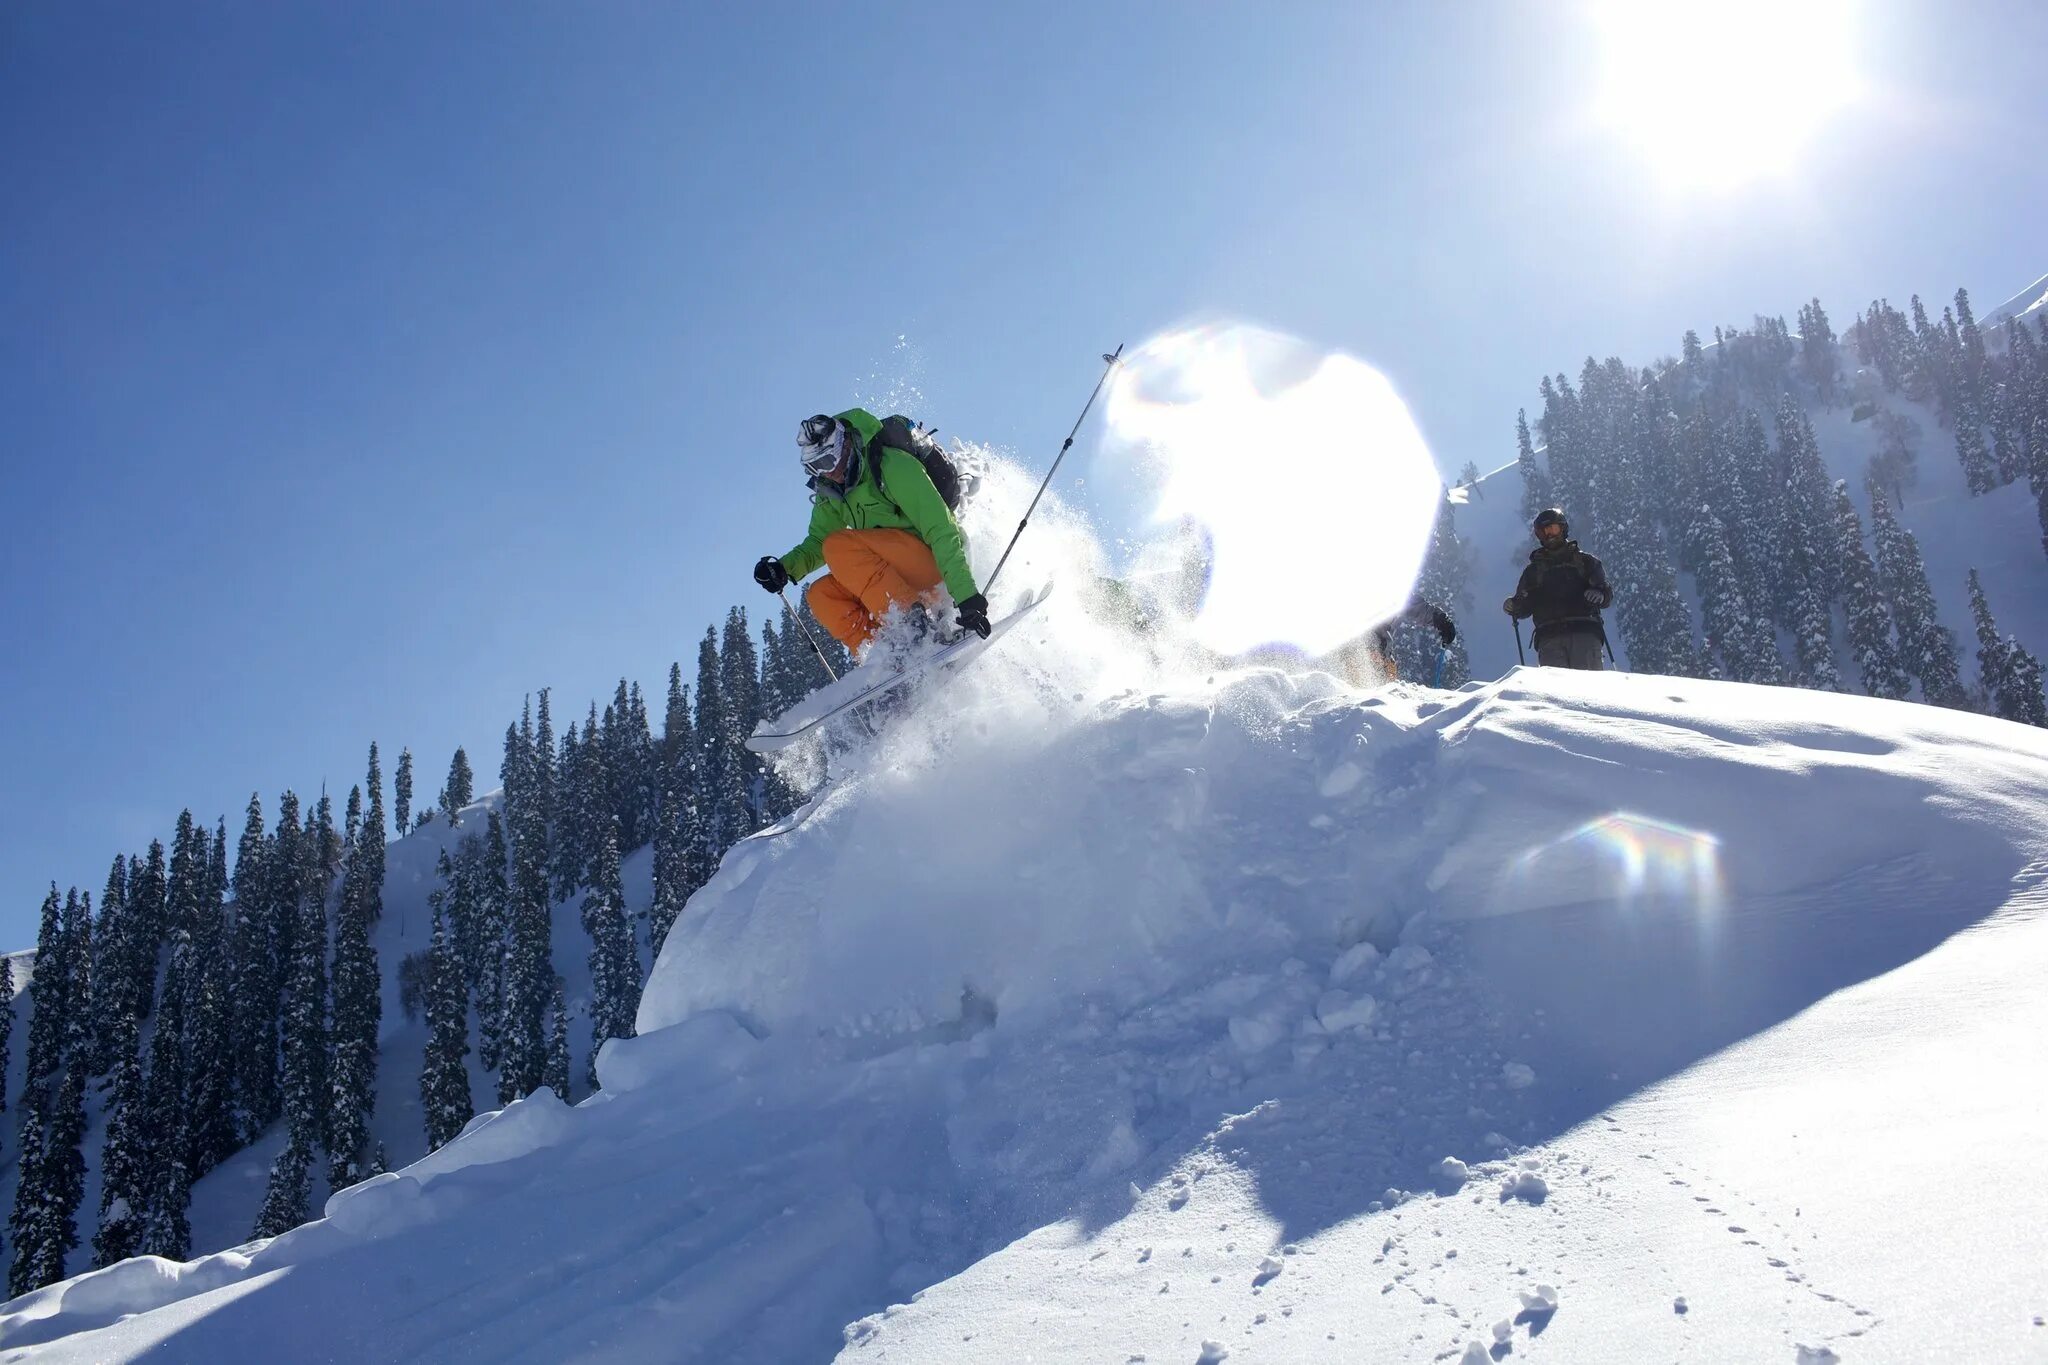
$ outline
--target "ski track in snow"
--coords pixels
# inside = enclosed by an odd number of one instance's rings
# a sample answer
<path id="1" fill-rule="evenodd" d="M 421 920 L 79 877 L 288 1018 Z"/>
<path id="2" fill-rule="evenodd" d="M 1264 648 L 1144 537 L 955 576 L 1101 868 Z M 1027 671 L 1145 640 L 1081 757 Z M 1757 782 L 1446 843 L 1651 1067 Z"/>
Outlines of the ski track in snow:
<path id="1" fill-rule="evenodd" d="M 1526 673 L 1452 694 L 1396 685 L 1370 694 L 1256 669 L 1196 686 L 1066 702 L 1021 660 L 992 655 L 954 700 L 915 715 L 790 822 L 739 844 L 684 916 L 647 990 L 637 1039 L 606 1048 L 605 1092 L 575 1109 L 531 1096 L 419 1164 L 336 1197 L 324 1222 L 182 1268 L 141 1260 L 39 1291 L 0 1309 L 4 1359 L 260 1359 L 290 1338 L 306 1360 L 787 1361 L 1474 1359 L 1903 1359 L 1935 1348 L 2040 1349 L 2040 1279 L 2010 1255 L 2015 1230 L 2048 1213 L 2048 1189 L 2024 1174 L 1987 1192 L 1954 1159 L 1975 1122 L 2024 1152 L 2041 1120 L 2009 1108 L 1951 1121 L 1966 1026 L 1928 1001 L 1976 1000 L 1995 1017 L 2046 1022 L 2016 979 L 2046 965 L 2048 741 L 2004 723 L 1905 705 L 1684 680 Z M 1874 1153 L 1876 1079 L 1913 1060 L 1940 1112 L 1897 1111 L 1907 1136 Z M 2039 1034 L 1971 1036 L 1966 1052 L 2008 1079 L 2044 1062 Z M 1907 1250 L 1864 1232 L 1877 1217 L 1898 1222 Z M 1979 1264 L 1935 1253 L 1974 1240 Z M 1036 711 L 1036 729 L 987 721 Z"/>

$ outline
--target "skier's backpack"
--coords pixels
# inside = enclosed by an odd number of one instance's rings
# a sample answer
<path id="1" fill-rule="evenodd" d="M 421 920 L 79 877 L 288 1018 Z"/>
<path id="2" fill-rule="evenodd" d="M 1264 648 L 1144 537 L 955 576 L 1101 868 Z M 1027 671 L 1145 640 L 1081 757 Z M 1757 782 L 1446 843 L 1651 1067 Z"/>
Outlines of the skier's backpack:
<path id="1" fill-rule="evenodd" d="M 868 444 L 867 451 L 878 489 L 888 496 L 882 480 L 881 448 L 891 447 L 912 455 L 923 465 L 935 488 L 949 510 L 956 510 L 978 487 L 980 476 L 978 469 L 960 460 L 937 441 L 932 430 L 927 430 L 903 415 L 891 415 L 883 420 L 877 434 Z"/>

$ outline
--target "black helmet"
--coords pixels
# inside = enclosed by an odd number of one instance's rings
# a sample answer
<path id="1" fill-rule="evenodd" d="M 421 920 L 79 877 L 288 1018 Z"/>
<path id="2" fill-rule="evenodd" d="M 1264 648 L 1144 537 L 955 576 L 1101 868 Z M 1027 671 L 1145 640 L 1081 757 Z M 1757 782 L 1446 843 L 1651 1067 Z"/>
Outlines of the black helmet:
<path id="1" fill-rule="evenodd" d="M 1536 514 L 1532 528 L 1539 540 L 1544 529 L 1555 524 L 1563 535 L 1569 536 L 1569 527 L 1565 516 L 1561 510 L 1556 508 L 1548 508 Z"/>

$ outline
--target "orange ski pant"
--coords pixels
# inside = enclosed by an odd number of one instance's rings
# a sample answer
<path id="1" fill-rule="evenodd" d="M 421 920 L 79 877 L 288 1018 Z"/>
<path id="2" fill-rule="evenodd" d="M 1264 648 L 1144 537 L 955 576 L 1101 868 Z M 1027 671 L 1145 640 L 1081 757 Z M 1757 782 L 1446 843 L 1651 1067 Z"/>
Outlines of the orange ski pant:
<path id="1" fill-rule="evenodd" d="M 908 605 L 938 587 L 943 579 L 930 548 L 912 532 L 896 529 L 838 530 L 822 541 L 822 553 L 829 572 L 807 589 L 807 602 L 818 621 L 850 650 L 858 651 L 874 633 L 879 620 L 893 605 Z"/>

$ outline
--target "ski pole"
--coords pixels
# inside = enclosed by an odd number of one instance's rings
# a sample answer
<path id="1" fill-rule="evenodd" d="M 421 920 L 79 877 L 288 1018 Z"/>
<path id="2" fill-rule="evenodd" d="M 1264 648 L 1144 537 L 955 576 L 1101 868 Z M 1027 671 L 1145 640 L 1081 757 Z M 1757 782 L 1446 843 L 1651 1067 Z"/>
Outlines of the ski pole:
<path id="1" fill-rule="evenodd" d="M 1123 345 L 1119 344 L 1115 351 L 1103 356 L 1106 367 L 1068 436 L 1063 443 L 1048 473 L 1038 489 L 1017 529 L 987 581 L 981 585 L 984 598 L 988 595 L 1027 525 L 1031 516 L 1058 469 L 1107 378 L 1119 362 Z"/>
<path id="2" fill-rule="evenodd" d="M 778 594 L 791 620 L 812 648 L 831 680 L 837 682 L 838 678 L 822 649 L 789 603 L 784 589 L 777 589 Z"/>
<path id="3" fill-rule="evenodd" d="M 1511 618 L 1517 642 L 1518 661 L 1522 666 L 1526 666 L 1526 657 L 1523 652 L 1522 639 L 1519 628 L 1519 618 Z"/>
<path id="4" fill-rule="evenodd" d="M 1603 626 L 1601 630 L 1602 642 L 1607 654 L 1610 664 L 1618 669 L 1618 663 Z"/>
<path id="5" fill-rule="evenodd" d="M 1441 687 L 1447 651 L 1447 647 L 1440 647 L 1436 660 L 1432 687 Z"/>

